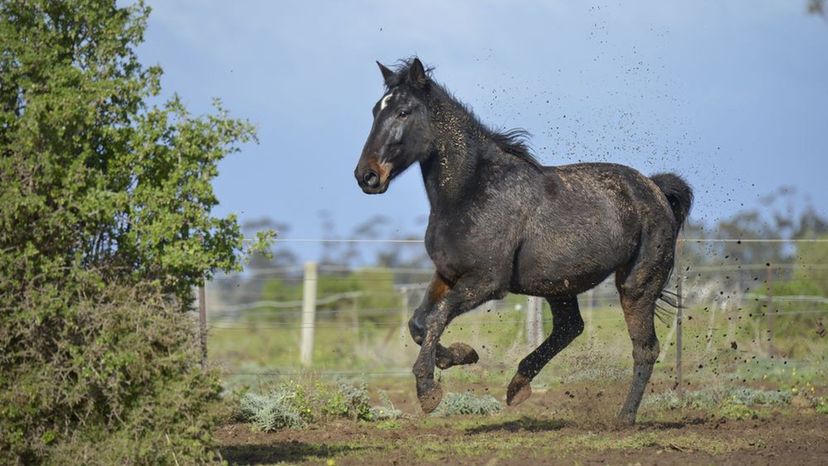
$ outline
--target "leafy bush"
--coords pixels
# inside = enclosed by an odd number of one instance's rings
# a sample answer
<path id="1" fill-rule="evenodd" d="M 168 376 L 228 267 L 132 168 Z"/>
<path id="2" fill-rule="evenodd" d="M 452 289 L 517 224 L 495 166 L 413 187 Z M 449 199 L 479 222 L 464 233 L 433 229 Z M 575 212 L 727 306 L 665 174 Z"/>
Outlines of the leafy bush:
<path id="1" fill-rule="evenodd" d="M 489 415 L 500 411 L 502 407 L 498 400 L 490 395 L 477 396 L 468 392 L 459 394 L 450 392 L 446 394 L 440 405 L 433 415 L 440 416 L 467 415 Z"/>
<path id="2" fill-rule="evenodd" d="M 0 355 L 3 365 L 3 388 L 0 392 L 0 450 L 11 453 L 12 461 L 27 464 L 45 461 L 62 464 L 179 464 L 215 460 L 210 433 L 221 413 L 220 388 L 217 374 L 201 369 L 193 319 L 179 312 L 160 295 L 148 291 L 111 288 L 95 299 L 82 300 L 66 308 L 60 327 L 52 329 L 51 351 L 45 353 L 32 351 L 23 364 L 7 364 L 11 355 Z M 32 328 L 38 328 L 37 322 L 30 322 Z"/>
<path id="3" fill-rule="evenodd" d="M 115 0 L 74 2 L 43 0 L 0 1 L 0 253 L 0 460 L 26 464 L 48 461 L 64 464 L 185 464 L 212 461 L 210 433 L 218 390 L 215 375 L 201 370 L 193 343 L 193 324 L 182 312 L 192 304 L 192 288 L 219 270 L 237 270 L 241 267 L 242 234 L 234 216 L 215 218 L 210 212 L 218 202 L 211 185 L 219 161 L 255 136 L 251 124 L 233 119 L 217 104 L 214 115 L 192 116 L 177 97 L 158 107 L 147 102 L 160 96 L 160 67 L 142 67 L 134 50 L 142 39 L 149 11 L 140 0 L 121 8 Z"/>

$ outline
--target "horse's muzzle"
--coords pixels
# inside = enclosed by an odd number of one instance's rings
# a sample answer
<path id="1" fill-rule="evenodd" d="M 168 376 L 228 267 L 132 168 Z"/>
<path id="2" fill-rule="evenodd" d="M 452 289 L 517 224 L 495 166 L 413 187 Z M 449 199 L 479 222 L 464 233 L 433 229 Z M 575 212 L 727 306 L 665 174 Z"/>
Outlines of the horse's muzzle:
<path id="1" fill-rule="evenodd" d="M 388 187 L 388 179 L 383 180 L 380 174 L 370 168 L 368 169 L 360 170 L 358 167 L 355 171 L 355 176 L 359 186 L 365 194 L 380 194 L 385 192 Z"/>

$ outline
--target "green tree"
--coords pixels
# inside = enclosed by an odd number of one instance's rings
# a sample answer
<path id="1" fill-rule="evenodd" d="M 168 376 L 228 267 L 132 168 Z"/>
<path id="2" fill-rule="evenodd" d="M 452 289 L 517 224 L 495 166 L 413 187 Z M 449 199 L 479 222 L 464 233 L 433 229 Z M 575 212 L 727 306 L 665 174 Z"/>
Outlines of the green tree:
<path id="1" fill-rule="evenodd" d="M 234 216 L 214 217 L 210 211 L 217 203 L 210 181 L 217 175 L 217 162 L 256 135 L 250 123 L 230 118 L 217 100 L 215 114 L 194 117 L 175 96 L 162 105 L 149 104 L 160 95 L 161 68 L 141 66 L 134 49 L 142 40 L 149 10 L 141 1 L 122 8 L 114 1 L 0 0 L 0 291 L 0 450 L 9 451 L 22 463 L 42 460 L 52 445 L 93 427 L 112 432 L 134 427 L 134 434 L 122 438 L 139 438 L 155 424 L 130 425 L 130 408 L 158 414 L 152 396 L 186 379 L 209 386 L 211 382 L 192 377 L 187 333 L 171 339 L 166 331 L 129 333 L 123 326 L 96 324 L 87 308 L 97 305 L 111 313 L 130 313 L 128 297 L 138 304 L 160 293 L 167 307 L 186 310 L 192 301 L 192 288 L 219 270 L 241 269 L 242 234 Z M 145 353 L 147 366 L 162 368 L 164 378 L 138 377 L 130 370 L 128 344 L 154 349 Z M 183 418 L 200 419 L 202 405 L 216 391 L 195 389 L 192 396 L 206 396 L 197 402 L 184 396 Z M 170 446 L 198 443 L 205 425 L 195 421 L 196 434 L 168 430 Z M 155 307 L 148 307 L 153 325 L 178 325 Z M 111 384 L 137 384 L 133 390 L 108 390 Z M 116 420 L 109 413 L 115 405 L 126 406 Z M 103 348 L 104 353 L 92 357 L 88 347 Z M 145 291 L 112 293 L 112 289 Z M 152 390 L 142 390 L 146 384 L 156 384 Z M 136 447 L 135 455 L 147 453 Z"/>
<path id="2" fill-rule="evenodd" d="M 249 123 L 229 118 L 217 101 L 217 114 L 197 117 L 189 114 L 176 96 L 160 107 L 147 105 L 148 98 L 159 96 L 160 67 L 141 67 L 133 48 L 141 40 L 149 10 L 140 3 L 121 9 L 113 2 L 58 2 L 44 1 L 5 1 L 0 4 L 0 139 L 0 249 L 18 254 L 4 254 L 0 266 L 5 279 L 0 290 L 4 296 L 26 294 L 30 286 L 60 288 L 90 272 L 109 280 L 154 280 L 187 303 L 191 288 L 217 269 L 231 270 L 239 268 L 238 252 L 243 242 L 235 217 L 215 218 L 209 212 L 217 203 L 210 181 L 217 175 L 216 162 L 255 136 Z"/>

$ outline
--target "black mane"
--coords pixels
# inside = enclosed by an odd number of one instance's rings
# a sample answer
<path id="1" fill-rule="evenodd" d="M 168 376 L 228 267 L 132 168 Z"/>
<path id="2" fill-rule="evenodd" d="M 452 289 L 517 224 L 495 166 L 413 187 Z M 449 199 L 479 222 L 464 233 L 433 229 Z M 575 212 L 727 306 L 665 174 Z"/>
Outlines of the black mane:
<path id="1" fill-rule="evenodd" d="M 429 79 L 430 93 L 432 99 L 447 102 L 467 115 L 469 124 L 473 126 L 474 130 L 493 142 L 499 149 L 508 154 L 524 160 L 538 168 L 543 167 L 532 152 L 528 144 L 529 132 L 521 128 L 516 128 L 505 130 L 495 130 L 480 121 L 471 108 L 457 99 L 444 87 L 432 79 L 431 74 L 433 67 L 429 67 L 425 69 Z M 394 69 L 395 75 L 394 79 L 386 85 L 386 92 L 394 87 L 406 84 L 407 79 L 411 65 L 415 57 L 398 61 Z"/>

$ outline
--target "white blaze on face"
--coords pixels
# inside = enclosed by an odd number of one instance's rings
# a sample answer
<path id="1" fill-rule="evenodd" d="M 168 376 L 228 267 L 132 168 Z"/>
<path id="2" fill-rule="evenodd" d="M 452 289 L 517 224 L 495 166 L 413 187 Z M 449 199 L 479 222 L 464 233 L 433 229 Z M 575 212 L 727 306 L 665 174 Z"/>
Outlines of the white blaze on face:
<path id="1" fill-rule="evenodd" d="M 380 111 L 381 111 L 387 106 L 390 99 L 393 95 L 393 92 L 392 92 L 383 97 L 383 98 L 380 103 Z"/>

